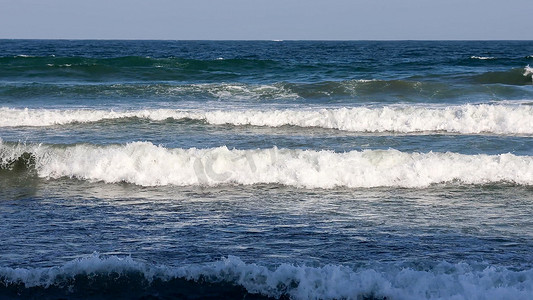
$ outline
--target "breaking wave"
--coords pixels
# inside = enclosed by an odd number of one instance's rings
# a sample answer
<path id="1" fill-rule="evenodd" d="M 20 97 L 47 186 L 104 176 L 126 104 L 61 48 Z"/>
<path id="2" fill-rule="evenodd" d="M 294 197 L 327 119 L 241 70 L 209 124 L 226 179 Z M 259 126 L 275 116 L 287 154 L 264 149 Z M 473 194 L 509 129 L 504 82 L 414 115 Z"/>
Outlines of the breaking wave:
<path id="1" fill-rule="evenodd" d="M 533 83 L 532 75 L 533 73 L 533 69 L 528 65 L 523 68 L 516 68 L 511 70 L 505 71 L 501 71 L 487 72 L 473 77 L 475 82 L 486 84 L 497 84 L 520 85 L 527 85 Z"/>
<path id="2" fill-rule="evenodd" d="M 473 59 L 482 60 L 491 60 L 496 59 L 495 57 L 485 56 L 472 56 L 469 58 Z"/>
<path id="3" fill-rule="evenodd" d="M 0 168 L 6 170 L 30 168 L 35 171 L 39 177 L 55 179 L 64 177 L 109 183 L 129 183 L 144 186 L 174 185 L 179 186 L 214 186 L 224 184 L 250 185 L 257 184 L 276 184 L 306 188 L 324 188 L 347 187 L 351 188 L 394 187 L 422 188 L 435 184 L 480 184 L 509 183 L 521 185 L 533 185 L 533 157 L 509 154 L 493 155 L 468 155 L 453 153 L 407 153 L 394 150 L 371 150 L 337 153 L 330 151 L 321 151 L 282 149 L 231 150 L 225 147 L 202 149 L 169 149 L 146 142 L 136 142 L 123 145 L 98 146 L 85 144 L 71 145 L 28 145 L 2 142 L 0 146 Z"/>
<path id="4" fill-rule="evenodd" d="M 172 267 L 141 262 L 128 257 L 102 256 L 95 254 L 71 261 L 61 266 L 45 268 L 16 268 L 0 267 L 0 293 L 9 299 L 24 297 L 51 296 L 56 298 L 85 296 L 89 293 L 96 297 L 127 299 L 135 298 L 164 299 L 185 295 L 189 298 L 236 298 L 256 299 L 263 298 L 318 299 L 529 299 L 533 291 L 533 269 L 519 271 L 490 265 L 461 263 L 454 264 L 442 262 L 432 267 L 419 269 L 396 266 L 380 266 L 355 269 L 340 265 L 330 265 L 315 267 L 282 264 L 272 268 L 252 263 L 245 263 L 240 258 L 232 256 L 210 263 Z"/>
<path id="5" fill-rule="evenodd" d="M 97 122 L 110 119 L 139 118 L 160 121 L 168 119 L 180 120 L 185 119 L 200 120 L 210 124 L 219 125 L 226 124 L 276 127 L 283 126 L 316 127 L 356 132 L 397 132 L 401 133 L 434 132 L 443 132 L 469 134 L 487 133 L 492 134 L 533 134 L 533 105 L 513 105 L 479 104 L 442 107 L 412 106 L 359 107 L 332 109 L 318 109 L 220 110 L 200 110 L 154 109 L 122 111 L 102 110 L 73 110 L 0 108 L 0 127 L 25 126 L 46 126 L 78 123 Z"/>
<path id="6" fill-rule="evenodd" d="M 533 73 L 533 68 L 528 65 L 527 65 L 524 70 L 524 71 L 523 75 L 527 77 L 527 76 L 532 77 Z"/>

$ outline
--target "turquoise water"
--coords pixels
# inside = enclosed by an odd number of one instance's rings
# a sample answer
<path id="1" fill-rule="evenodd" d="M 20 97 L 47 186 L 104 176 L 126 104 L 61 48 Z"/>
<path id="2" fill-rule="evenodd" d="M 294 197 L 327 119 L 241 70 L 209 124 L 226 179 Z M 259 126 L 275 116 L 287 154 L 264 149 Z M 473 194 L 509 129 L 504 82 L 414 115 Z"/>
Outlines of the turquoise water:
<path id="1" fill-rule="evenodd" d="M 533 291 L 533 67 L 533 41 L 440 42 L 172 41 L 78 41 L 0 40 L 0 282 L 0 299 L 69 299 L 280 298 L 303 299 L 529 299 Z"/>

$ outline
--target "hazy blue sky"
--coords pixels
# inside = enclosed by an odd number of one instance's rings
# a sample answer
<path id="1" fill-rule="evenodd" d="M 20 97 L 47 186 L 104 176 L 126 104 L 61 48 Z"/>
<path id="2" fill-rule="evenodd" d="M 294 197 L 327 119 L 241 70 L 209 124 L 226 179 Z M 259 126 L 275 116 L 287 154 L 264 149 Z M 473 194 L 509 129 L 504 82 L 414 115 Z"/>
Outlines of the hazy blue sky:
<path id="1" fill-rule="evenodd" d="M 0 38 L 57 38 L 108 39 L 356 39 L 533 39 L 533 0 L 320 0 L 142 0 L 0 0 Z"/>

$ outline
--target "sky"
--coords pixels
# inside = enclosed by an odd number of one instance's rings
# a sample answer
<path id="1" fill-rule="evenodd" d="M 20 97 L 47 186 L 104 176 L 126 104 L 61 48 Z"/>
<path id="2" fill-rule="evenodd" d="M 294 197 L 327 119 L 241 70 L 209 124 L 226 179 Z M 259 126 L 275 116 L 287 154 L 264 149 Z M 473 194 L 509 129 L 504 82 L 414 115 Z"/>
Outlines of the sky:
<path id="1" fill-rule="evenodd" d="M 159 39 L 182 40 L 402 40 L 479 40 L 504 39 L 533 40 L 533 0 L 333 0 L 141 0 L 0 0 L 0 38 L 69 39 Z"/>

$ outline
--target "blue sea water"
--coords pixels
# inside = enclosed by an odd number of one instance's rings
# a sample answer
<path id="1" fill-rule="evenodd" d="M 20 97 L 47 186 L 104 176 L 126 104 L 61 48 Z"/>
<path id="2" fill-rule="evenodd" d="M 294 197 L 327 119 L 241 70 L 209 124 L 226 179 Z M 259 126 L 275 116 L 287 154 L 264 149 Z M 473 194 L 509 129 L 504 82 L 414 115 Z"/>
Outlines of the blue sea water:
<path id="1" fill-rule="evenodd" d="M 533 66 L 533 41 L 384 41 L 124 41 L 0 40 L 0 299 L 256 299 L 532 299 L 533 293 Z"/>

